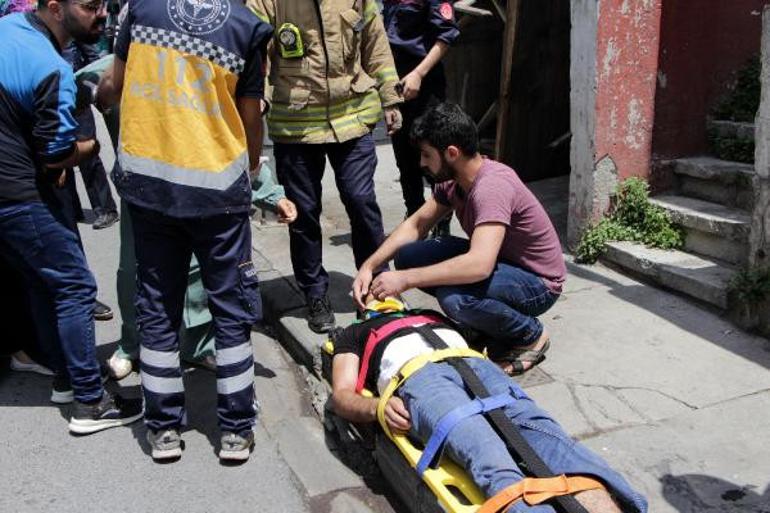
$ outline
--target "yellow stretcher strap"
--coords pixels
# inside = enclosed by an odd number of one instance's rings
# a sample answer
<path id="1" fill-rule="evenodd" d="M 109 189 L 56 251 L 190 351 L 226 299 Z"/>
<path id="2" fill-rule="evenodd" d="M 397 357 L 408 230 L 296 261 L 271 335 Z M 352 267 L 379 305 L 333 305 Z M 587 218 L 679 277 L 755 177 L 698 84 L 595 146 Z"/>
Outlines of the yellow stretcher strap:
<path id="1" fill-rule="evenodd" d="M 522 498 L 530 507 L 536 505 L 555 497 L 595 489 L 605 489 L 604 485 L 598 480 L 583 476 L 568 476 L 563 475 L 547 478 L 526 478 L 508 487 L 489 499 L 478 509 L 477 513 L 498 513 Z"/>
<path id="2" fill-rule="evenodd" d="M 388 401 L 405 380 L 423 367 L 428 363 L 432 363 L 439 362 L 448 358 L 457 357 L 463 358 L 467 357 L 480 358 L 485 358 L 482 354 L 469 348 L 448 348 L 419 355 L 407 362 L 395 376 L 391 380 L 381 396 L 377 408 L 377 416 L 380 424 L 388 437 L 393 441 L 394 437 L 387 424 L 385 417 L 385 408 Z"/>

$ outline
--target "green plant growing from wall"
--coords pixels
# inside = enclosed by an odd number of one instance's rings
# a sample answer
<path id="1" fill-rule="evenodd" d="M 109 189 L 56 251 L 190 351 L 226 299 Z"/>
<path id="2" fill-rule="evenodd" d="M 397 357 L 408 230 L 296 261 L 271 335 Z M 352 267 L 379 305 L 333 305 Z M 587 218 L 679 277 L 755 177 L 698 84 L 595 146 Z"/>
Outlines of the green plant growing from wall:
<path id="1" fill-rule="evenodd" d="M 664 249 L 674 249 L 682 247 L 684 238 L 681 230 L 673 225 L 667 213 L 661 208 L 649 202 L 649 185 L 641 178 L 629 178 L 618 185 L 614 198 L 614 206 L 609 215 L 603 218 L 584 233 L 576 249 L 576 261 L 582 263 L 594 263 L 605 250 L 607 243 L 613 241 L 631 241 L 645 244 L 646 246 Z"/>
<path id="2" fill-rule="evenodd" d="M 770 293 L 770 267 L 759 267 L 742 268 L 731 278 L 728 288 L 730 293 L 745 307 L 752 307 L 757 305 L 766 299 Z"/>

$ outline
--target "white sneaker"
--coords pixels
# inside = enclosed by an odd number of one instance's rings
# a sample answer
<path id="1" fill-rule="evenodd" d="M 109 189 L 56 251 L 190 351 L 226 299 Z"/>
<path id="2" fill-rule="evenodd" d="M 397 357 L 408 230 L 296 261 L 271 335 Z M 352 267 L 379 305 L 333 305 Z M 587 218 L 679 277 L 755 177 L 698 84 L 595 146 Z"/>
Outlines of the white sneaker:
<path id="1" fill-rule="evenodd" d="M 117 380 L 121 380 L 130 374 L 134 368 L 131 360 L 120 356 L 116 353 L 114 353 L 107 362 L 110 374 Z"/>
<path id="2" fill-rule="evenodd" d="M 11 356 L 10 362 L 10 366 L 11 370 L 19 372 L 30 372 L 46 376 L 53 376 L 54 374 L 51 370 L 46 367 L 35 362 L 27 363 L 18 360 L 15 356 Z"/>

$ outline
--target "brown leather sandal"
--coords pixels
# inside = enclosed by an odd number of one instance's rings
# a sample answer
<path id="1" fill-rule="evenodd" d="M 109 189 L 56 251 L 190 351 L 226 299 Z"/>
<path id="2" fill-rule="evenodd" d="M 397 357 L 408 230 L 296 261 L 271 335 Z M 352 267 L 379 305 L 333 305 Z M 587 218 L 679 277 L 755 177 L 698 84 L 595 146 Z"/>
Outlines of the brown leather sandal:
<path id="1" fill-rule="evenodd" d="M 541 348 L 536 350 L 532 349 L 512 349 L 505 353 L 490 356 L 491 361 L 501 366 L 508 364 L 512 366 L 511 370 L 505 372 L 510 376 L 515 376 L 520 375 L 534 368 L 546 359 L 546 353 L 550 347 L 550 338 L 547 338 Z M 525 368 L 524 363 L 532 363 L 529 367 Z"/>

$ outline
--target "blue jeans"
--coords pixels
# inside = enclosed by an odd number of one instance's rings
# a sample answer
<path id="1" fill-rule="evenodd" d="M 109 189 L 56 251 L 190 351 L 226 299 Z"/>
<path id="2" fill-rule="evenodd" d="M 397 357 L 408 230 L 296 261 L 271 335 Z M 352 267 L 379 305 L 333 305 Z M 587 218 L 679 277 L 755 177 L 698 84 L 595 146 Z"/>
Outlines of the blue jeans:
<path id="1" fill-rule="evenodd" d="M 77 233 L 71 228 L 59 209 L 42 202 L 0 203 L 0 251 L 11 264 L 24 273 L 29 287 L 30 300 L 41 347 L 50 354 L 55 367 L 67 367 L 55 369 L 69 375 L 76 401 L 84 402 L 99 400 L 103 393 L 98 362 L 96 357 L 93 313 L 96 295 L 96 283 L 88 267 Z"/>
<path id="2" fill-rule="evenodd" d="M 486 335 L 493 342 L 502 347 L 529 345 L 537 341 L 544 328 L 536 317 L 549 309 L 558 298 L 558 294 L 551 292 L 537 275 L 509 263 L 498 261 L 492 274 L 488 279 L 474 284 L 442 286 L 425 289 L 426 292 L 436 297 L 443 311 L 453 320 Z M 468 252 L 470 242 L 466 239 L 450 236 L 410 243 L 399 250 L 395 257 L 394 264 L 397 269 L 403 269 L 429 266 Z"/>
<path id="3" fill-rule="evenodd" d="M 647 504 L 645 498 L 633 490 L 624 478 L 612 469 L 598 456 L 581 444 L 571 439 L 548 413 L 537 407 L 521 388 L 493 363 L 486 359 L 472 358 L 466 360 L 485 385 L 491 395 L 509 393 L 518 400 L 503 410 L 519 429 L 524 438 L 554 474 L 589 475 L 600 479 L 616 499 L 624 512 L 647 512 Z M 463 420 L 450 432 L 445 445 L 445 454 L 466 469 L 485 496 L 490 497 L 525 477 L 509 453 L 505 444 L 483 415 L 477 415 Z M 411 416 L 412 428 L 410 435 L 426 443 L 439 420 L 447 413 L 471 400 L 457 371 L 447 362 L 435 364 L 428 364 L 408 379 L 398 391 Z M 548 504 L 531 507 L 519 501 L 507 511 L 537 513 L 553 513 L 554 509 Z"/>

